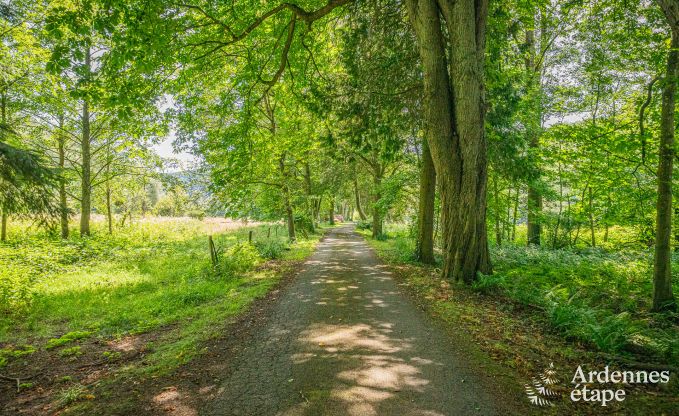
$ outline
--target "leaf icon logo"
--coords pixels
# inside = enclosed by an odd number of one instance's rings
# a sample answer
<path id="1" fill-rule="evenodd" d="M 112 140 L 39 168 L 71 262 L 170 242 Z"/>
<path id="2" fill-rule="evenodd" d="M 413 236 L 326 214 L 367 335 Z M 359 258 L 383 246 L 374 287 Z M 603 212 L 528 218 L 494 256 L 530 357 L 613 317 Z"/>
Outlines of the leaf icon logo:
<path id="1" fill-rule="evenodd" d="M 550 363 L 549 367 L 548 367 L 536 377 L 532 379 L 531 384 L 525 384 L 524 388 L 531 403 L 537 406 L 553 406 L 552 399 L 559 397 L 559 394 L 550 388 L 550 386 L 559 383 L 553 363 Z"/>

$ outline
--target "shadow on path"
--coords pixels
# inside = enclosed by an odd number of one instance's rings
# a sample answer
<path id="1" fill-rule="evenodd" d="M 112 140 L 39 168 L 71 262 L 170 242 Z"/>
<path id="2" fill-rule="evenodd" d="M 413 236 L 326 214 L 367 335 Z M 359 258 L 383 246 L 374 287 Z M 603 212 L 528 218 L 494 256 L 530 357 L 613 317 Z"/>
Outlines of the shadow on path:
<path id="1" fill-rule="evenodd" d="M 331 230 L 291 285 L 272 308 L 272 314 L 235 356 L 214 400 L 206 404 L 199 414 L 214 415 L 453 415 L 498 415 L 492 394 L 483 387 L 489 383 L 471 367 L 471 363 L 454 344 L 452 339 L 400 292 L 388 269 L 381 264 L 361 237 L 354 233 L 351 225 Z"/>

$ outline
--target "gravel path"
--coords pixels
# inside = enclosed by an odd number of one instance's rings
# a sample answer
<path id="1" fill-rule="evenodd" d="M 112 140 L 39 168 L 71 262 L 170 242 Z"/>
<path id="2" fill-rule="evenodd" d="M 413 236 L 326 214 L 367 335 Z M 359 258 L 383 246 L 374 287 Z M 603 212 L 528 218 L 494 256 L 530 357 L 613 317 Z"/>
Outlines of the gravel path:
<path id="1" fill-rule="evenodd" d="M 382 415 L 499 415 L 493 394 L 488 391 L 489 380 L 474 370 L 472 362 L 450 336 L 420 310 L 402 293 L 386 268 L 350 225 L 331 230 L 294 281 L 272 308 L 269 317 L 235 356 L 222 383 L 218 397 L 199 413 L 209 415 L 347 415 L 359 416 Z"/>

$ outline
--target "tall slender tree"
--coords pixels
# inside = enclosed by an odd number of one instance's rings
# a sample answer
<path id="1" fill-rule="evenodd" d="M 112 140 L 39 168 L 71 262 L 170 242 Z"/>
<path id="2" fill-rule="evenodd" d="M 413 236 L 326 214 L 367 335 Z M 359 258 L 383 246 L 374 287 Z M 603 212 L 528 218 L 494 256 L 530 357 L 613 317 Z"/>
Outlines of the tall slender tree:
<path id="1" fill-rule="evenodd" d="M 679 74 L 679 0 L 657 0 L 665 16 L 670 29 L 671 38 L 662 90 L 662 106 L 660 131 L 659 160 L 657 178 L 656 235 L 654 273 L 653 309 L 657 311 L 665 309 L 676 309 L 676 303 L 672 292 L 671 275 L 671 238 L 672 216 L 672 187 L 673 165 L 675 154 L 675 108 L 677 81 Z"/>

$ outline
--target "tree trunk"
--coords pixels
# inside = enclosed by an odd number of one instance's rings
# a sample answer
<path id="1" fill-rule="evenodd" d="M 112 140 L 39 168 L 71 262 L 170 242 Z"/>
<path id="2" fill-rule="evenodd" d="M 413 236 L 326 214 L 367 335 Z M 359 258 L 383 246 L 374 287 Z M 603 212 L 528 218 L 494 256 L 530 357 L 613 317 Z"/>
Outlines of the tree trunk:
<path id="1" fill-rule="evenodd" d="M 109 234 L 113 234 L 112 218 L 111 197 L 111 190 L 110 185 L 107 181 L 106 192 L 106 206 L 107 214 L 108 226 L 108 230 Z"/>
<path id="2" fill-rule="evenodd" d="M 674 121 L 676 84 L 679 64 L 679 29 L 676 18 L 679 7 L 675 2 L 665 1 L 659 1 L 667 16 L 672 28 L 672 40 L 667 62 L 666 77 L 664 81 L 662 95 L 661 130 L 659 152 L 657 204 L 654 276 L 653 310 L 658 311 L 669 309 L 676 309 L 676 303 L 672 292 L 671 277 L 671 246 L 670 242 L 672 219 L 672 182 L 674 151 Z"/>
<path id="3" fill-rule="evenodd" d="M 0 223 L 1 221 L 0 230 L 0 241 L 4 242 L 7 241 L 7 222 L 8 220 L 7 209 L 1 206 L 0 207 L 1 212 L 0 217 L 1 215 Z M 7 99 L 5 93 L 1 94 L 0 111 L 0 121 L 2 122 L 3 128 L 7 123 Z"/>
<path id="4" fill-rule="evenodd" d="M 291 201 L 290 196 L 290 190 L 288 184 L 288 175 L 287 170 L 285 164 L 285 153 L 283 153 L 279 160 L 279 166 L 281 174 L 282 184 L 282 190 L 285 209 L 287 226 L 288 232 L 288 236 L 290 241 L 295 241 L 296 239 L 294 219 L 294 215 Z"/>
<path id="5" fill-rule="evenodd" d="M 367 217 L 364 212 L 361 205 L 361 201 L 359 189 L 358 185 L 358 181 L 356 177 L 354 177 L 354 188 L 356 204 L 356 209 L 358 213 L 361 220 L 364 221 L 368 218 Z"/>
<path id="6" fill-rule="evenodd" d="M 147 184 L 145 176 L 143 179 L 142 190 L 142 198 L 141 211 L 142 217 L 146 217 L 147 211 L 148 211 L 147 200 Z"/>
<path id="7" fill-rule="evenodd" d="M 64 118 L 63 114 L 59 114 L 59 131 L 57 139 L 58 143 L 58 159 L 60 173 L 59 186 L 60 216 L 61 239 L 68 239 L 69 237 L 68 208 L 67 203 L 66 182 L 63 174 L 65 167 L 65 137 L 61 129 L 63 129 Z"/>
<path id="8" fill-rule="evenodd" d="M 7 227 L 8 217 L 7 213 L 5 209 L 2 210 L 1 218 L 0 223 L 1 221 L 0 230 L 0 241 L 5 242 L 7 241 Z"/>
<path id="9" fill-rule="evenodd" d="M 372 210 L 372 237 L 377 238 L 383 234 L 383 227 L 382 212 L 378 204 L 381 198 L 381 192 L 380 190 L 382 178 L 382 168 L 380 164 L 378 164 L 373 175 L 374 195 L 373 205 Z"/>
<path id="10" fill-rule="evenodd" d="M 81 152 L 82 164 L 81 187 L 81 207 L 80 230 L 80 235 L 90 235 L 91 192 L 91 152 L 90 148 L 91 144 L 90 127 L 89 97 L 85 96 L 83 99 L 82 114 L 82 133 Z M 87 72 L 86 77 L 89 81 L 90 71 L 90 51 L 88 46 L 85 51 L 85 68 Z"/>
<path id="11" fill-rule="evenodd" d="M 328 211 L 329 217 L 329 224 L 331 225 L 335 225 L 335 218 L 334 220 L 335 212 L 335 198 L 333 195 L 330 200 L 329 209 L 329 213 Z"/>
<path id="12" fill-rule="evenodd" d="M 591 246 L 596 248 L 595 225 L 593 209 L 593 192 L 590 184 L 588 194 L 589 202 L 588 213 L 590 225 L 591 241 Z"/>
<path id="13" fill-rule="evenodd" d="M 495 233 L 496 243 L 499 248 L 502 243 L 502 230 L 500 224 L 501 219 L 500 218 L 500 194 L 497 183 L 498 182 L 497 177 L 494 177 L 492 183 L 493 181 L 493 197 L 495 205 L 494 215 L 495 229 Z"/>
<path id="14" fill-rule="evenodd" d="M 435 260 L 433 251 L 434 243 L 433 237 L 436 181 L 436 174 L 431 155 L 426 141 L 424 141 L 422 147 L 422 164 L 420 174 L 419 207 L 418 210 L 418 230 L 416 250 L 416 259 L 422 263 L 433 264 Z"/>
<path id="15" fill-rule="evenodd" d="M 311 232 L 315 234 L 315 223 L 314 210 L 313 191 L 311 179 L 310 165 L 307 160 L 304 167 L 304 178 L 306 195 L 307 215 L 309 215 L 309 220 L 311 227 Z"/>
<path id="16" fill-rule="evenodd" d="M 487 0 L 442 0 L 438 4 L 433 0 L 408 0 L 408 12 L 417 36 L 424 80 L 425 130 L 441 191 L 441 218 L 444 262 L 441 277 L 453 280 L 462 280 L 469 283 L 476 279 L 478 272 L 487 273 L 491 271 L 488 249 L 486 221 L 486 195 L 487 175 L 486 142 L 484 131 L 484 106 L 483 70 Z M 450 62 L 447 61 L 446 46 L 441 27 L 441 15 L 446 21 L 449 37 Z"/>
<path id="17" fill-rule="evenodd" d="M 518 209 L 520 197 L 520 193 L 521 189 L 518 185 L 516 189 L 516 194 L 514 198 L 514 203 L 513 207 L 512 220 L 511 241 L 514 242 L 516 237 L 516 230 L 518 215 Z"/>
<path id="18" fill-rule="evenodd" d="M 527 245 L 540 245 L 542 228 L 540 222 L 543 205 L 542 196 L 538 187 L 540 179 L 540 171 L 539 166 L 536 166 L 537 175 L 528 182 L 527 212 Z M 525 45 L 528 51 L 528 55 L 525 62 L 528 79 L 528 90 L 531 91 L 540 88 L 540 69 L 536 67 L 535 58 L 536 51 L 534 30 L 531 29 L 526 31 L 526 40 Z M 534 117 L 530 117 L 533 122 L 527 129 L 529 136 L 529 148 L 533 154 L 537 153 L 539 146 L 539 131 L 541 127 L 541 121 L 542 115 L 539 101 L 536 105 Z M 535 100 L 541 100 L 538 91 Z"/>

